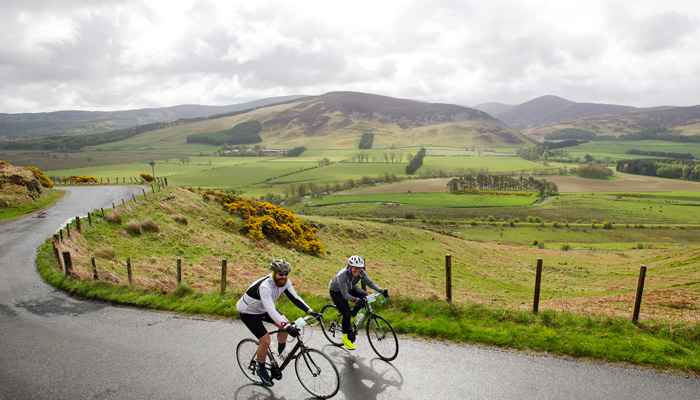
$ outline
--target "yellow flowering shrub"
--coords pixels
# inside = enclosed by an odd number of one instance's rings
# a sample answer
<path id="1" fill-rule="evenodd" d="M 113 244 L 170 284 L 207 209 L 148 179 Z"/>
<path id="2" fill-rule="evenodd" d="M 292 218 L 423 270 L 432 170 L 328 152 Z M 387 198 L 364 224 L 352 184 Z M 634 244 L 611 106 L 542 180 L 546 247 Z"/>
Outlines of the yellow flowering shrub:
<path id="1" fill-rule="evenodd" d="M 145 173 L 139 173 L 140 177 L 146 182 L 152 182 L 154 181 L 154 177 L 152 175 Z"/>
<path id="2" fill-rule="evenodd" d="M 267 202 L 247 198 L 208 191 L 203 194 L 206 200 L 213 198 L 223 205 L 230 213 L 238 215 L 244 220 L 242 232 L 252 240 L 257 241 L 266 239 L 275 241 L 289 247 L 294 248 L 298 251 L 311 254 L 321 254 L 325 251 L 315 234 L 315 228 L 303 223 L 290 211 Z M 233 226 L 233 219 L 226 222 L 229 227 Z"/>
<path id="3" fill-rule="evenodd" d="M 26 168 L 31 171 L 41 184 L 43 186 L 47 188 L 53 188 L 53 184 L 45 175 L 42 171 L 35 167 L 30 166 Z"/>
<path id="4" fill-rule="evenodd" d="M 78 183 L 96 183 L 98 182 L 97 179 L 91 176 L 82 175 L 75 178 L 77 184 Z"/>

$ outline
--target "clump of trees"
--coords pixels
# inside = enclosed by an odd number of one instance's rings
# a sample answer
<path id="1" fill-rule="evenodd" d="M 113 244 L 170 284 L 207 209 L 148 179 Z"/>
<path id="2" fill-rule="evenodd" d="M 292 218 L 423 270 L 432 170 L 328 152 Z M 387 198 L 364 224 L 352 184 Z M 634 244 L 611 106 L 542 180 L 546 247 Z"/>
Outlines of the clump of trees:
<path id="1" fill-rule="evenodd" d="M 500 191 L 537 191 L 542 196 L 548 194 L 558 194 L 558 188 L 555 183 L 549 182 L 544 179 L 539 180 L 532 177 L 519 176 L 517 179 L 512 176 L 500 174 L 480 173 L 474 175 L 469 174 L 452 179 L 447 185 L 451 193 L 460 191 L 477 190 Z"/>
<path id="2" fill-rule="evenodd" d="M 564 129 L 559 129 L 545 135 L 543 139 L 548 140 L 578 139 L 582 140 L 591 141 L 596 140 L 596 135 L 594 132 L 586 130 L 574 128 L 562 128 Z"/>
<path id="3" fill-rule="evenodd" d="M 299 146 L 292 149 L 286 151 L 286 153 L 285 153 L 287 157 L 297 157 L 299 156 L 308 149 L 304 146 Z"/>
<path id="4" fill-rule="evenodd" d="M 186 136 L 186 143 L 205 143 L 218 146 L 226 144 L 230 145 L 251 144 L 263 142 L 260 136 L 262 129 L 262 124 L 256 120 L 254 121 L 248 121 L 240 123 L 229 129 L 216 132 L 206 132 Z"/>
<path id="5" fill-rule="evenodd" d="M 576 170 L 577 175 L 585 178 L 604 179 L 608 177 L 613 175 L 613 171 L 597 163 L 589 162 L 578 167 Z"/>
<path id="6" fill-rule="evenodd" d="M 359 149 L 371 149 L 373 144 L 374 138 L 374 134 L 372 133 L 364 133 L 361 138 L 359 144 Z"/>
<path id="7" fill-rule="evenodd" d="M 411 160 L 409 164 L 406 168 L 405 170 L 406 174 L 411 175 L 423 164 L 423 159 L 426 153 L 426 149 L 425 148 L 421 148 L 418 152 Z"/>

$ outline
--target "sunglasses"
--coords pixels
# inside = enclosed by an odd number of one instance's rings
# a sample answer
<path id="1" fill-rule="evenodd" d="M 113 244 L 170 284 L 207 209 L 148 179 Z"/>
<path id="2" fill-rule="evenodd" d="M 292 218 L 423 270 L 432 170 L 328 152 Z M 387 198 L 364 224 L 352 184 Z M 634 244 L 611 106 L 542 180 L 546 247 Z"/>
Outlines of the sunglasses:
<path id="1" fill-rule="evenodd" d="M 278 276 L 288 276 L 289 273 L 277 273 Z"/>

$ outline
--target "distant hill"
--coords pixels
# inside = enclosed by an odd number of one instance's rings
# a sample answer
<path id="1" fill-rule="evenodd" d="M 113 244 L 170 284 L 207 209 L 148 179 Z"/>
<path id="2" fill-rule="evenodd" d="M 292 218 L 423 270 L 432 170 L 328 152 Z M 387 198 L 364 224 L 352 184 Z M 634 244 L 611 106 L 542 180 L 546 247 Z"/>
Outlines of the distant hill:
<path id="1" fill-rule="evenodd" d="M 19 150 L 72 151 L 99 146 L 103 151 L 147 148 L 155 151 L 167 141 L 167 146 L 183 146 L 190 149 L 195 141 L 188 141 L 188 136 L 224 133 L 241 123 L 256 121 L 262 128 L 259 135 L 266 149 L 290 149 L 302 146 L 309 148 L 357 149 L 361 137 L 368 132 L 374 135 L 373 148 L 430 146 L 434 145 L 458 147 L 517 147 L 532 144 L 532 140 L 485 112 L 471 108 L 449 104 L 430 103 L 355 92 L 332 92 L 319 96 L 309 96 L 263 107 L 250 108 L 245 111 L 224 113 L 204 118 L 164 123 L 154 123 L 87 136 L 76 136 L 28 140 L 0 141 L 0 149 Z"/>
<path id="2" fill-rule="evenodd" d="M 684 107 L 663 106 L 650 108 L 637 108 L 628 106 L 592 103 L 577 103 L 555 96 L 548 95 L 537 98 L 513 107 L 495 107 L 491 105 L 489 109 L 484 106 L 479 108 L 492 110 L 494 116 L 509 126 L 523 133 L 536 140 L 540 140 L 544 135 L 557 129 L 573 127 L 592 131 L 598 134 L 613 135 L 635 132 L 645 128 L 657 126 L 666 126 L 670 129 L 680 129 L 686 134 L 700 134 L 697 125 L 700 121 L 700 106 Z"/>
<path id="3" fill-rule="evenodd" d="M 264 127 L 263 138 L 275 140 L 279 143 L 292 141 L 307 142 L 316 137 L 339 136 L 358 138 L 363 132 L 371 132 L 375 134 L 375 146 L 436 144 L 450 146 L 458 146 L 471 145 L 475 146 L 504 145 L 521 146 L 530 142 L 526 137 L 506 126 L 503 122 L 480 110 L 451 104 L 428 103 L 357 92 L 332 92 L 319 96 L 313 96 L 302 99 L 292 104 L 286 109 L 265 115 L 259 118 Z"/>
<path id="4" fill-rule="evenodd" d="M 0 139 L 12 140 L 17 139 L 32 139 L 45 137 L 60 136 L 89 135 L 154 123 L 206 117 L 214 115 L 242 111 L 264 106 L 296 100 L 307 96 L 297 95 L 268 98 L 244 103 L 225 106 L 183 105 L 169 107 L 119 111 L 60 111 L 44 113 L 30 113 L 12 114 L 0 113 Z"/>

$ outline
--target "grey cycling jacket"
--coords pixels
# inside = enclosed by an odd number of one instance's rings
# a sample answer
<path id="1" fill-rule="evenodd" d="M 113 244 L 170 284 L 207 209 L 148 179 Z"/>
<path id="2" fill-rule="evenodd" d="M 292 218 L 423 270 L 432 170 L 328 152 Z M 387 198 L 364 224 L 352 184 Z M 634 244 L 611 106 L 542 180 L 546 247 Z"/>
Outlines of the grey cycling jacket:
<path id="1" fill-rule="evenodd" d="M 357 276 L 353 276 L 349 267 L 343 267 L 332 279 L 329 284 L 329 289 L 332 291 L 340 292 L 345 299 L 356 303 L 357 299 L 348 292 L 361 280 L 368 286 L 377 292 L 382 292 L 382 288 L 375 284 L 368 276 L 363 268 Z"/>

